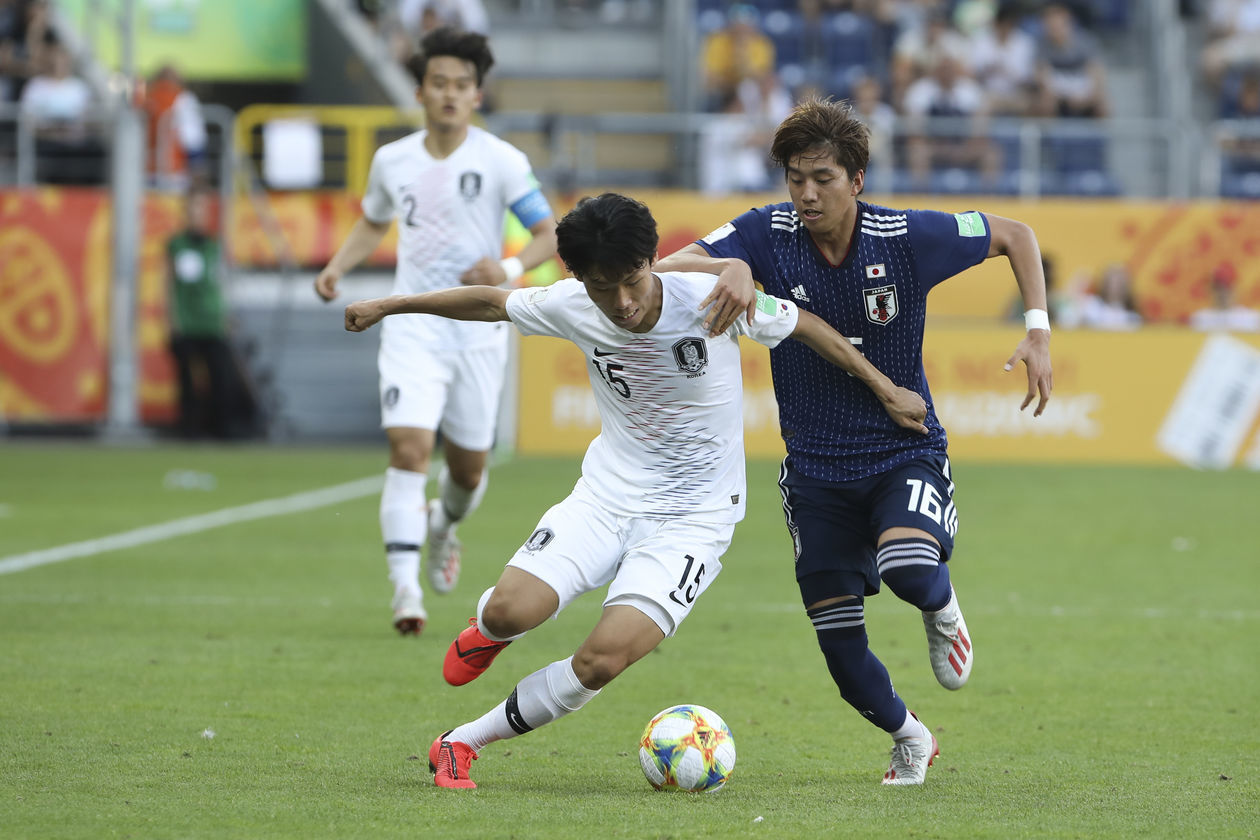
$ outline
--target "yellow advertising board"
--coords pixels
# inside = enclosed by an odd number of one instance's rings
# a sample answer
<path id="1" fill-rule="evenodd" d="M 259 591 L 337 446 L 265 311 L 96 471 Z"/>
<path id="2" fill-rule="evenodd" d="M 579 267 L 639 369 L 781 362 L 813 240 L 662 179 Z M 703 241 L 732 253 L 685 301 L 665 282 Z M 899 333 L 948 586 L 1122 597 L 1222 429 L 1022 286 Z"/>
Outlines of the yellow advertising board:
<path id="1" fill-rule="evenodd" d="M 1052 339 L 1055 385 L 1053 398 L 1040 418 L 1018 408 L 1027 387 L 1022 367 L 1007 373 L 1003 366 L 1023 333 L 1019 329 L 998 326 L 983 328 L 930 328 L 925 339 L 925 366 L 938 416 L 948 432 L 951 457 L 957 460 L 1065 463 L 1174 464 L 1173 451 L 1195 449 L 1197 441 L 1177 446 L 1178 436 L 1209 444 L 1228 425 L 1238 440 L 1215 467 L 1245 461 L 1260 467 L 1260 335 L 1217 340 L 1234 348 L 1242 383 L 1223 382 L 1212 392 L 1219 395 L 1220 407 L 1213 416 L 1187 417 L 1187 412 L 1213 397 L 1190 389 L 1204 380 L 1197 363 L 1214 343 L 1213 337 L 1176 328 L 1150 329 L 1126 333 L 1056 331 Z M 545 337 L 521 340 L 521 391 L 518 451 L 529 454 L 581 454 L 600 426 L 587 374 L 587 361 L 570 342 Z M 745 390 L 744 408 L 746 449 L 750 457 L 783 457 L 769 367 L 769 350 L 747 340 L 742 343 Z M 1254 398 L 1239 396 L 1249 387 Z"/>
<path id="2" fill-rule="evenodd" d="M 1066 293 L 1074 283 L 1094 284 L 1105 267 L 1118 264 L 1130 271 L 1137 303 L 1148 322 L 1183 323 L 1191 312 L 1208 303 L 1210 274 L 1219 270 L 1235 280 L 1237 303 L 1260 309 L 1260 202 L 1211 202 L 1177 203 L 1148 201 L 1046 199 L 1031 203 L 1008 198 L 956 196 L 862 196 L 874 204 L 955 212 L 974 210 L 1024 221 L 1036 231 L 1043 253 L 1051 260 L 1058 290 Z M 713 198 L 683 191 L 635 190 L 633 196 L 647 204 L 659 224 L 661 255 L 672 253 L 754 206 L 788 200 L 786 192 Z M 1005 258 L 986 261 L 932 290 L 928 312 L 935 318 L 994 321 L 1007 317 L 1018 291 Z"/>

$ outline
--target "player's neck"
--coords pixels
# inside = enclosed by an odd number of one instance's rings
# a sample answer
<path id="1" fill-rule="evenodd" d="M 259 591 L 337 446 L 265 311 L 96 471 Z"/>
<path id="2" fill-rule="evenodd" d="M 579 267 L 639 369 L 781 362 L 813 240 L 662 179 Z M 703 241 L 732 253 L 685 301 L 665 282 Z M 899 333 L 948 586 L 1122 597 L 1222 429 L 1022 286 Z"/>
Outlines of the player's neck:
<path id="1" fill-rule="evenodd" d="M 449 156 L 460 147 L 467 138 L 470 129 L 466 125 L 459 128 L 432 128 L 426 132 L 424 139 L 424 145 L 427 152 L 436 159 L 442 159 Z"/>
<path id="2" fill-rule="evenodd" d="M 659 321 L 663 306 L 663 283 L 658 274 L 652 273 L 651 277 L 654 285 L 653 297 L 648 303 L 647 312 L 644 317 L 636 327 L 629 331 L 636 334 L 643 334 L 651 331 Z"/>
<path id="3" fill-rule="evenodd" d="M 845 213 L 836 225 L 825 231 L 809 231 L 809 235 L 822 255 L 831 265 L 836 266 L 842 263 L 847 255 L 853 239 L 857 213 L 856 203 L 851 210 Z"/>

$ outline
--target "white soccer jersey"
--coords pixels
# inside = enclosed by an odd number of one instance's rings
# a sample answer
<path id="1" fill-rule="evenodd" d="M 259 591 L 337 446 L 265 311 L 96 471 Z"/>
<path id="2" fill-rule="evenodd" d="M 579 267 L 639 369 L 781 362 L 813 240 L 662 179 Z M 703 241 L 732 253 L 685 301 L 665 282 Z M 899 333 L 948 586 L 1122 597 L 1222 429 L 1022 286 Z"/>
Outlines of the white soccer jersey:
<path id="1" fill-rule="evenodd" d="M 526 156 L 512 145 L 475 126 L 470 126 L 466 140 L 448 157 L 435 160 L 424 147 L 425 130 L 380 147 L 372 159 L 366 192 L 361 205 L 367 220 L 382 224 L 398 219 L 397 268 L 393 293 L 412 294 L 458 286 L 461 274 L 482 258 L 500 259 L 506 210 L 516 202 L 539 188 Z M 458 321 L 430 315 L 408 314 L 386 319 L 382 326 L 382 340 L 404 338 L 415 340 L 434 350 L 460 350 L 504 341 L 507 334 L 502 324 Z"/>
<path id="2" fill-rule="evenodd" d="M 697 308 L 717 280 L 713 275 L 696 273 L 663 273 L 661 318 L 649 333 L 635 334 L 611 323 L 589 298 L 581 281 L 569 278 L 547 287 L 516 290 L 508 297 L 507 314 L 523 335 L 547 334 L 573 341 L 589 359 L 589 374 L 601 418 L 602 431 L 585 453 L 580 481 L 611 511 L 644 518 L 665 519 L 685 516 L 707 521 L 733 523 L 742 519 L 745 507 L 745 466 L 743 444 L 742 377 L 738 335 L 746 335 L 772 348 L 794 331 L 799 313 L 795 304 L 759 294 L 758 315 L 751 326 L 743 316 L 724 335 L 709 339 L 702 323 L 705 313 Z"/>

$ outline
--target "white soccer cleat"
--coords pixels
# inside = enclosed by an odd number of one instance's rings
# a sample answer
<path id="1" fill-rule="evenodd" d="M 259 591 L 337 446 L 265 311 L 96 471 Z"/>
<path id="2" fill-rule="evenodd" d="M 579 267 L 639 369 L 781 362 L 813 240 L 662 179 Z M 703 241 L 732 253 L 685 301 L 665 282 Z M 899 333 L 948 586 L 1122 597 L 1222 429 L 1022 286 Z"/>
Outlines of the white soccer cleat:
<path id="1" fill-rule="evenodd" d="M 882 780 L 883 785 L 920 785 L 924 783 L 927 769 L 939 753 L 939 745 L 934 735 L 924 726 L 925 737 L 914 737 L 895 741 L 892 748 L 890 765 Z"/>
<path id="2" fill-rule="evenodd" d="M 455 535 L 455 526 L 452 524 L 443 531 L 435 527 L 434 522 L 438 503 L 434 503 L 429 510 L 429 529 L 426 549 L 427 555 L 425 566 L 426 574 L 431 588 L 439 594 L 446 594 L 453 590 L 458 583 L 461 567 L 461 557 L 462 545 Z"/>
<path id="3" fill-rule="evenodd" d="M 421 594 L 418 589 L 398 588 L 392 601 L 393 617 L 393 626 L 402 635 L 419 635 L 422 630 L 427 619 L 427 614 L 422 605 Z"/>
<path id="4" fill-rule="evenodd" d="M 951 586 L 950 600 L 943 609 L 933 612 L 924 612 L 923 617 L 928 641 L 930 661 L 938 682 L 947 689 L 957 690 L 966 683 L 972 670 L 973 658 L 972 643 L 954 591 Z"/>

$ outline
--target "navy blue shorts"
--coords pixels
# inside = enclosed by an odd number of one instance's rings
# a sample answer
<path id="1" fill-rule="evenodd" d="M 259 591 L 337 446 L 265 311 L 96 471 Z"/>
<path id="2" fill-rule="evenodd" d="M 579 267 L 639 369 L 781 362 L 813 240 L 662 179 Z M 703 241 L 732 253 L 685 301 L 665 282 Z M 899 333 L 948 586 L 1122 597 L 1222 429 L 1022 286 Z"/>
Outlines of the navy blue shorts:
<path id="1" fill-rule="evenodd" d="M 948 459 L 944 454 L 929 454 L 879 475 L 848 482 L 822 482 L 793 471 L 788 457 L 783 464 L 779 480 L 786 522 L 794 543 L 796 575 L 806 606 L 828 598 L 844 595 L 874 595 L 881 587 L 875 558 L 878 535 L 892 527 L 916 528 L 930 533 L 941 546 L 943 560 L 949 560 L 958 523 Z"/>

